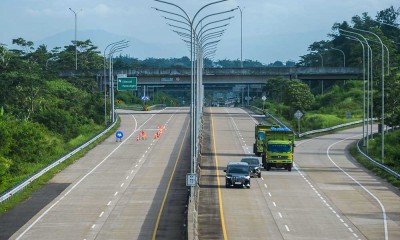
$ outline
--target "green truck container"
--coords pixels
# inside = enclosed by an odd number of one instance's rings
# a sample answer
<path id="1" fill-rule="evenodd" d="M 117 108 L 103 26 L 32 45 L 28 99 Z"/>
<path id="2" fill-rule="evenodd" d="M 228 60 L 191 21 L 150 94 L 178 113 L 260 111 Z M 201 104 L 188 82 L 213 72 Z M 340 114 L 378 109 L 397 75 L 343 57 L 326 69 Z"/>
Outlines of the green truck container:
<path id="1" fill-rule="evenodd" d="M 284 168 L 291 172 L 293 164 L 293 157 L 295 136 L 293 131 L 287 128 L 283 128 L 264 124 L 259 124 L 255 126 L 255 141 L 253 149 L 256 156 L 262 156 L 262 162 L 263 166 L 268 172 L 272 167 L 279 168 Z"/>

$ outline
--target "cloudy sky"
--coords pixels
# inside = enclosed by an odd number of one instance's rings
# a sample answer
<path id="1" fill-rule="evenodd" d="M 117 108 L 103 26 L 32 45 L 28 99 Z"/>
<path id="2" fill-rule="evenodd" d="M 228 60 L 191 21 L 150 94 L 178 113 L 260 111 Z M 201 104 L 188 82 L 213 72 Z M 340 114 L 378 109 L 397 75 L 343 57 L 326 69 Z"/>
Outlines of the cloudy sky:
<path id="1" fill-rule="evenodd" d="M 60 46 L 68 45 L 74 38 L 74 14 L 68 9 L 81 10 L 78 14 L 78 40 L 85 40 L 92 37 L 101 39 L 94 42 L 102 51 L 107 44 L 121 38 L 130 39 L 132 43 L 127 52 L 131 56 L 143 59 L 150 57 L 180 57 L 188 55 L 188 49 L 176 34 L 171 31 L 161 13 L 150 7 L 156 7 L 170 11 L 177 12 L 175 8 L 150 0 L 0 0 L 0 43 L 6 44 L 11 48 L 15 48 L 11 44 L 11 39 L 20 37 L 33 41 L 37 46 L 40 42 L 52 47 L 49 39 L 64 37 L 63 42 Z M 375 17 L 377 12 L 393 5 L 396 9 L 400 7 L 400 2 L 396 0 L 229 0 L 209 7 L 203 10 L 204 15 L 227 10 L 240 6 L 243 10 L 243 59 L 257 60 L 263 63 L 270 63 L 275 61 L 298 60 L 300 56 L 306 54 L 308 46 L 315 41 L 326 40 L 334 22 L 350 21 L 352 16 L 368 12 L 370 16 Z M 222 17 L 234 16 L 219 44 L 215 59 L 240 59 L 240 48 L 241 44 L 240 35 L 240 10 Z M 191 17 L 203 6 L 213 0 L 167 0 L 181 6 Z"/>

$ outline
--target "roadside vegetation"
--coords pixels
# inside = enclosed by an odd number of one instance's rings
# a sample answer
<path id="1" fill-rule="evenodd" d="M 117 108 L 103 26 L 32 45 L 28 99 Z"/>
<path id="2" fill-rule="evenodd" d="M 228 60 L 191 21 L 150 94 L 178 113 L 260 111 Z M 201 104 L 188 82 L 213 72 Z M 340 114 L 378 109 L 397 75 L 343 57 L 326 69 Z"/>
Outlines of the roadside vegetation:
<path id="1" fill-rule="evenodd" d="M 382 100 L 382 71 L 384 71 L 385 79 L 385 125 L 395 128 L 400 127 L 400 106 L 399 102 L 400 90 L 400 51 L 400 31 L 398 22 L 400 14 L 400 10 L 391 7 L 377 13 L 375 18 L 371 17 L 366 13 L 352 18 L 352 22 L 335 23 L 332 28 L 333 32 L 328 35 L 330 39 L 312 43 L 309 47 L 310 53 L 303 56 L 297 66 L 321 66 L 320 57 L 316 52 L 324 58 L 324 67 L 338 67 L 343 66 L 343 58 L 340 52 L 332 50 L 337 49 L 342 50 L 346 57 L 346 67 L 363 67 L 362 48 L 359 42 L 350 40 L 345 36 L 339 33 L 339 29 L 356 32 L 354 28 L 373 32 L 381 38 L 383 43 L 388 49 L 390 53 L 390 66 L 388 70 L 388 63 L 385 59 L 385 69 L 381 69 L 381 45 L 373 43 L 375 36 L 364 34 L 371 43 L 372 50 L 374 54 L 373 69 L 373 76 L 374 82 L 372 90 L 366 88 L 366 92 L 373 95 L 371 103 L 374 107 L 373 117 L 381 121 Z M 298 132 L 298 122 L 294 115 L 298 109 L 302 112 L 303 116 L 300 120 L 301 132 L 329 127 L 361 119 L 363 118 L 364 85 L 363 81 L 352 81 L 332 82 L 326 81 L 323 87 L 321 81 L 317 84 L 277 78 L 269 80 L 264 89 L 268 101 L 263 107 L 263 102 L 259 99 L 254 103 L 259 107 L 285 119 L 286 123 L 294 130 Z M 400 131 L 385 133 L 385 159 L 384 164 L 395 171 L 400 173 L 400 156 L 398 150 L 400 146 Z M 361 163 L 396 186 L 400 187 L 400 180 L 395 178 L 371 164 L 353 149 L 352 152 Z M 381 137 L 378 133 L 373 140 L 369 140 L 369 155 L 381 162 Z M 384 53 L 386 58 L 388 53 Z"/>
<path id="2" fill-rule="evenodd" d="M 396 172 L 400 174 L 400 155 L 398 150 L 400 147 L 400 141 L 399 143 L 400 135 L 400 130 L 394 130 L 396 131 L 391 131 L 385 134 L 385 154 L 384 165 L 390 168 Z M 394 186 L 400 189 L 400 180 L 385 171 L 384 171 L 377 167 L 359 153 L 356 146 L 352 146 L 351 151 L 352 155 L 364 166 L 370 170 L 375 174 L 385 179 Z M 376 134 L 373 140 L 369 140 L 369 148 L 368 155 L 372 157 L 378 161 L 378 162 L 382 163 L 381 158 L 381 134 Z M 366 147 L 362 147 L 364 153 L 366 151 Z"/>
<path id="3" fill-rule="evenodd" d="M 104 104 L 104 92 L 100 92 L 98 83 L 92 76 L 92 71 L 102 69 L 104 61 L 102 54 L 90 40 L 74 42 L 62 48 L 57 47 L 49 51 L 45 45 L 35 46 L 33 42 L 21 38 L 13 39 L 13 49 L 0 43 L 0 194 L 4 192 L 102 131 L 109 123 L 109 110 L 104 117 L 104 107 L 110 109 L 109 97 Z M 266 94 L 267 100 L 265 104 L 261 99 L 254 99 L 253 104 L 285 119 L 293 129 L 297 129 L 297 120 L 293 114 L 299 109 L 303 114 L 301 121 L 301 132 L 328 127 L 361 119 L 363 115 L 363 81 L 313 82 L 304 82 L 294 79 L 273 78 L 269 80 L 263 90 Z M 377 13 L 375 20 L 366 13 L 361 16 L 353 16 L 351 25 L 346 22 L 334 24 L 329 39 L 312 43 L 309 48 L 310 53 L 303 56 L 297 66 L 321 66 L 316 52 L 323 54 L 325 67 L 337 67 L 343 64 L 340 53 L 331 49 L 342 49 L 346 56 L 346 66 L 361 68 L 363 62 L 361 45 L 337 33 L 339 29 L 351 30 L 351 27 L 372 31 L 381 37 L 390 52 L 390 66 L 389 73 L 385 73 L 385 123 L 392 128 L 400 125 L 400 73 L 399 69 L 400 55 L 400 30 L 380 23 L 384 22 L 398 27 L 399 11 L 391 7 Z M 117 92 L 115 98 L 117 107 L 148 109 L 149 105 L 162 104 L 169 106 L 189 106 L 190 91 L 181 95 L 160 91 L 153 89 L 149 101 L 143 102 L 137 92 Z M 166 68 L 170 67 L 183 68 L 191 66 L 189 58 L 156 59 L 152 58 L 141 60 L 120 55 L 114 61 L 114 69 Z M 371 44 L 374 55 L 373 69 L 374 85 L 373 93 L 374 117 L 380 119 L 381 105 L 381 92 L 380 45 Z M 386 134 L 385 164 L 399 171 L 400 157 L 396 151 L 399 147 L 399 132 Z M 213 62 L 206 58 L 204 67 L 240 67 L 240 60 L 221 60 Z M 380 145 L 378 137 L 370 143 L 370 154 L 379 159 Z M 247 60 L 243 62 L 244 67 L 263 67 L 267 66 L 255 61 Z M 278 67 L 293 66 L 295 62 L 289 61 L 284 64 L 278 61 L 268 65 Z M 75 47 L 77 46 L 79 77 L 75 76 Z M 110 95 L 107 88 L 106 96 Z M 50 179 L 51 175 L 43 179 Z"/>
<path id="4" fill-rule="evenodd" d="M 76 78 L 60 79 L 57 74 L 58 70 L 73 66 L 74 47 L 68 46 L 62 51 L 54 52 L 48 52 L 43 45 L 35 49 L 32 42 L 20 38 L 13 41 L 19 49 L 10 50 L 0 44 L 0 160 L 0 193 L 2 193 L 46 166 L 102 131 L 104 127 L 104 101 L 96 86 L 94 79 L 88 78 Z M 89 69 L 97 66 L 102 60 L 98 57 L 94 47 L 88 42 L 84 42 L 82 46 L 82 53 L 91 64 L 82 63 L 79 67 Z M 58 63 L 47 61 L 53 58 L 58 58 Z M 53 70 L 48 69 L 50 63 Z"/>

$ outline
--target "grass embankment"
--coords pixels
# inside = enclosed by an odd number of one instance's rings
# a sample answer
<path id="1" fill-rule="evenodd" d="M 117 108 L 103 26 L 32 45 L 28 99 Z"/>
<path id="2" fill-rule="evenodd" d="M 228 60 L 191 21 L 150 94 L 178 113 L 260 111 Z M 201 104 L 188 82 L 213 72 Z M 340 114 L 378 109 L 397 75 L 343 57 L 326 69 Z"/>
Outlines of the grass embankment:
<path id="1" fill-rule="evenodd" d="M 23 190 L 13 196 L 2 204 L 0 204 L 0 215 L 4 214 L 8 210 L 14 207 L 30 197 L 32 193 L 38 190 L 45 185 L 58 173 L 79 159 L 95 146 L 103 141 L 115 132 L 119 126 L 120 122 L 118 121 L 116 124 L 110 131 L 82 150 L 55 167 L 44 174 L 39 178 L 34 181 Z M 96 134 L 81 135 L 74 139 L 68 143 L 76 148 L 88 141 L 99 133 L 98 131 Z M 27 176 L 21 177 L 20 175 L 19 177 L 12 178 L 7 186 L 11 187 L 27 178 Z M 37 165 L 39 166 L 31 166 L 30 169 L 32 173 L 30 175 L 46 166 Z M 60 155 L 54 157 L 54 161 L 58 159 L 68 153 L 68 151 Z"/>
<path id="2" fill-rule="evenodd" d="M 396 131 L 385 134 L 384 165 L 388 167 L 394 171 L 400 174 L 400 141 L 399 143 L 400 135 L 400 130 L 396 130 Z M 399 189 L 400 189 L 400 180 L 385 171 L 384 171 L 377 167 L 359 153 L 355 145 L 351 150 L 352 155 L 364 166 L 393 185 Z M 374 139 L 369 140 L 368 145 L 369 143 L 368 155 L 370 156 L 382 164 L 381 157 L 381 135 L 379 134 L 374 136 Z M 366 147 L 363 147 L 362 151 L 366 152 Z"/>

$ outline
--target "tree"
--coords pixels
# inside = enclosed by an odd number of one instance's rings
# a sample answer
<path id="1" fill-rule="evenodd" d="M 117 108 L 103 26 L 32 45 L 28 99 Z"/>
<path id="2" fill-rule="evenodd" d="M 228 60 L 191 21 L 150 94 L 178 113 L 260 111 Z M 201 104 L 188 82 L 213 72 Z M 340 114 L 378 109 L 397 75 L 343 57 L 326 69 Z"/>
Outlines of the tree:
<path id="1" fill-rule="evenodd" d="M 284 91 L 284 103 L 292 108 L 292 110 L 298 109 L 299 110 L 304 111 L 310 109 L 314 101 L 314 97 L 310 90 L 309 86 L 308 85 L 303 83 L 299 80 L 289 80 Z"/>

